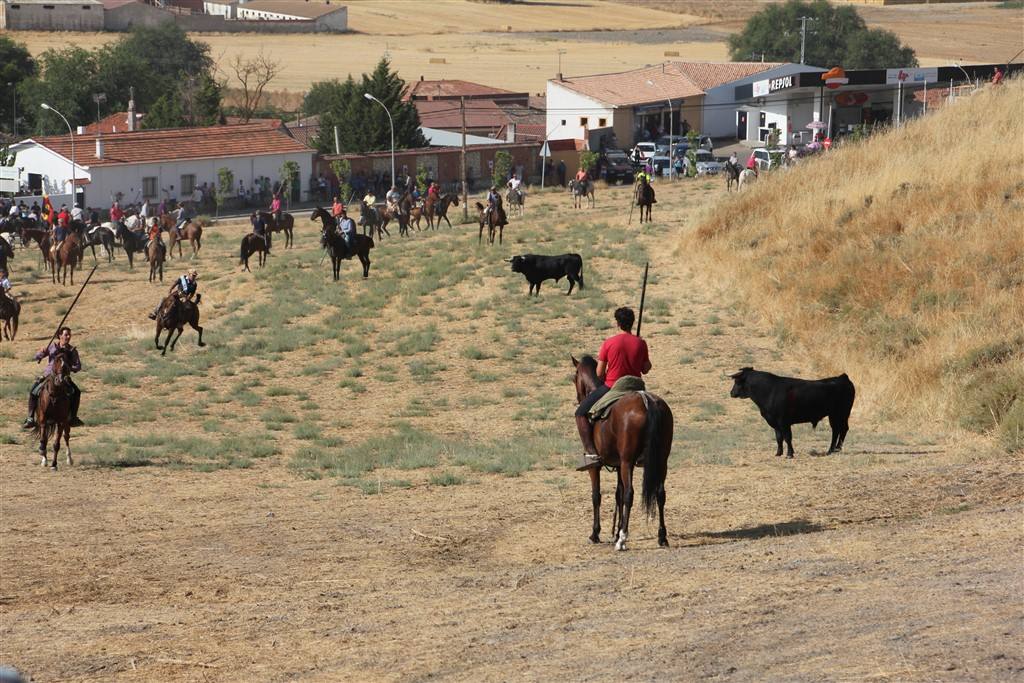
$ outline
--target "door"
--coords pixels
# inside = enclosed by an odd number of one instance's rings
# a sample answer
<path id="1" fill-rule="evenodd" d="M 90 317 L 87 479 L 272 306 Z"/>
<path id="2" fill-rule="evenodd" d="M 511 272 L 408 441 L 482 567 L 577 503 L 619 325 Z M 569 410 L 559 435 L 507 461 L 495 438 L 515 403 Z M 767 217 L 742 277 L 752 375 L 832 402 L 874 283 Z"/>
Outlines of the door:
<path id="1" fill-rule="evenodd" d="M 736 136 L 738 140 L 745 140 L 747 136 L 747 119 L 748 113 L 745 111 L 737 111 Z"/>

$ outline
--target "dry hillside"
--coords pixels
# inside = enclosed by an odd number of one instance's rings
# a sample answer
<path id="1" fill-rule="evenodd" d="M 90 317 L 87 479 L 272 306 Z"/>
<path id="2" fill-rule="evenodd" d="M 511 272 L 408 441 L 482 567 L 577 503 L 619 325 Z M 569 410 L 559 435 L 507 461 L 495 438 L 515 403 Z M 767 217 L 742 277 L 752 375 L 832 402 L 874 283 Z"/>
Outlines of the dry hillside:
<path id="1" fill-rule="evenodd" d="M 1024 126 L 1020 116 L 1024 82 L 1017 80 L 997 89 L 990 87 L 939 112 L 768 177 L 753 188 L 708 211 L 697 232 L 681 238 L 683 249 L 699 249 L 721 274 L 732 281 L 748 305 L 774 323 L 780 336 L 797 340 L 825 372 L 847 371 L 865 390 L 857 397 L 881 416 L 908 416 L 915 420 L 943 420 L 973 431 L 994 432 L 1009 449 L 1024 446 L 1024 172 L 1019 163 Z"/>

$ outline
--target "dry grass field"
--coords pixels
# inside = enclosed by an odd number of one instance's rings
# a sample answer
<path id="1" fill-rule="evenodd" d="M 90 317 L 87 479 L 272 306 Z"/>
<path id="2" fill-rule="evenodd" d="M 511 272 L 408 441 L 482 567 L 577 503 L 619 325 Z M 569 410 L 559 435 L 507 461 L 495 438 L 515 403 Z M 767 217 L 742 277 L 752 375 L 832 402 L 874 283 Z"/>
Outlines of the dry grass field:
<path id="1" fill-rule="evenodd" d="M 236 54 L 252 56 L 263 50 L 285 63 L 272 88 L 277 91 L 304 92 L 312 82 L 371 71 L 382 55 L 387 54 L 407 82 L 422 77 L 464 79 L 515 90 L 544 93 L 546 81 L 558 72 L 558 51 L 563 50 L 562 71 L 571 75 L 625 70 L 670 59 L 728 61 L 724 36 L 741 28 L 746 17 L 763 3 L 676 2 L 646 3 L 639 7 L 597 0 L 560 0 L 515 6 L 459 0 L 445 0 L 424 5 L 410 0 L 366 0 L 351 4 L 351 24 L 356 33 L 345 35 L 194 34 L 196 38 L 209 43 L 215 56 L 225 63 Z M 857 6 L 869 25 L 890 29 L 918 51 L 919 60 L 925 65 L 946 64 L 959 60 L 978 63 L 1007 61 L 1018 49 L 1024 24 L 1024 12 L 974 4 L 874 7 Z M 17 32 L 16 39 L 26 43 L 33 54 L 66 44 L 96 47 L 115 38 L 116 34 Z"/>
<path id="2" fill-rule="evenodd" d="M 341 283 L 331 282 L 307 214 L 298 215 L 297 249 L 277 247 L 266 268 L 242 275 L 235 254 L 244 226 L 226 222 L 210 229 L 199 261 L 206 347 L 199 349 L 190 330 L 164 359 L 153 349 L 148 311 L 169 285 L 149 285 L 144 270 L 103 264 L 72 317 L 84 363 L 84 427 L 72 437 L 78 464 L 52 472 L 40 468 L 31 443 L 16 427 L 36 366 L 29 360 L 69 302 L 74 290 L 50 284 L 31 251 L 19 251 L 12 266 L 25 311 L 18 340 L 0 347 L 0 418 L 0 662 L 19 666 L 39 681 L 727 680 L 946 681 L 1017 679 L 1024 674 L 1019 599 L 1022 578 L 1021 462 L 985 440 L 856 404 L 845 452 L 825 458 L 827 427 L 795 429 L 796 460 L 775 459 L 772 434 L 749 401 L 729 400 L 729 373 L 746 364 L 803 377 L 823 374 L 810 353 L 750 310 L 744 290 L 690 249 L 672 250 L 724 196 L 720 179 L 660 184 L 654 224 L 628 224 L 628 188 L 599 189 L 596 210 L 573 211 L 564 193 L 533 193 L 526 218 L 510 224 L 504 246 L 478 246 L 475 224 L 378 244 L 368 281 L 347 262 Z M 590 492 L 585 475 L 576 472 L 570 354 L 592 353 L 611 329 L 611 310 L 637 301 L 643 263 L 653 262 L 644 325 L 654 364 L 649 387 L 670 402 L 677 422 L 667 484 L 670 549 L 657 549 L 654 525 L 635 515 L 629 552 L 589 543 Z M 516 253 L 582 253 L 588 288 L 567 298 L 563 281 L 529 300 L 526 282 L 501 260 Z M 873 376 L 852 374 L 860 393 L 873 395 Z M 606 474 L 604 521 L 608 536 L 612 488 Z"/>

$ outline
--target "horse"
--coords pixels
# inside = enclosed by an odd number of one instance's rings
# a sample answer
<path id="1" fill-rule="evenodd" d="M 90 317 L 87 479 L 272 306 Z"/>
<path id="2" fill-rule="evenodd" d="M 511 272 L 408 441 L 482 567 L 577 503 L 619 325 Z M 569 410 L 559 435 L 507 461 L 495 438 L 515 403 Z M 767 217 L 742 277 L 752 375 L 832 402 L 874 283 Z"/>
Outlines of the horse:
<path id="1" fill-rule="evenodd" d="M 738 186 L 738 190 L 742 190 L 745 186 L 750 185 L 756 182 L 758 176 L 757 176 L 756 172 L 750 169 L 744 169 L 739 175 Z"/>
<path id="2" fill-rule="evenodd" d="M 162 303 L 156 319 L 155 345 L 157 349 L 162 351 L 161 355 L 166 355 L 168 347 L 173 351 L 177 341 L 181 334 L 186 323 L 199 333 L 198 347 L 204 347 L 206 343 L 202 341 L 203 328 L 199 325 L 199 304 L 202 296 L 197 293 L 195 301 L 183 300 L 175 295 L 168 295 Z M 163 347 L 159 342 L 160 334 L 166 329 L 167 334 Z M 171 342 L 171 336 L 176 330 L 177 334 Z"/>
<path id="3" fill-rule="evenodd" d="M 166 255 L 166 248 L 164 243 L 159 236 L 151 241 L 147 248 L 147 258 L 150 264 L 149 282 L 154 282 L 159 276 L 159 281 L 163 282 L 163 266 Z"/>
<path id="4" fill-rule="evenodd" d="M 475 205 L 478 211 L 478 220 L 480 228 L 478 238 L 478 244 L 482 243 L 482 238 L 484 226 L 487 225 L 488 229 L 488 240 L 489 244 L 493 244 L 496 232 L 498 236 L 499 244 L 502 244 L 504 224 L 500 220 L 497 210 L 488 213 L 482 203 L 476 201 Z"/>
<path id="5" fill-rule="evenodd" d="M 386 230 L 384 218 L 384 208 L 375 206 L 370 206 L 360 201 L 361 221 L 363 228 L 363 235 L 369 235 L 372 239 L 375 228 L 377 231 L 377 239 L 382 240 L 385 233 L 390 237 L 390 232 Z"/>
<path id="6" fill-rule="evenodd" d="M 419 205 L 413 205 L 409 210 L 409 224 L 414 225 L 417 231 L 421 231 L 421 218 L 423 217 L 424 211 L 423 207 Z"/>
<path id="7" fill-rule="evenodd" d="M 28 247 L 30 242 L 35 241 L 39 247 L 41 254 L 41 261 L 45 268 L 52 268 L 53 262 L 53 256 L 50 250 L 50 234 L 48 230 L 35 228 L 33 229 L 24 229 L 21 233 L 21 239 L 23 247 Z"/>
<path id="8" fill-rule="evenodd" d="M 616 493 L 616 516 L 619 520 L 617 536 L 614 520 L 612 532 L 616 550 L 626 550 L 631 509 L 633 502 L 633 472 L 637 464 L 644 467 L 641 498 L 647 516 L 652 517 L 656 503 L 659 520 L 658 542 L 661 547 L 668 547 L 667 533 L 664 519 L 665 491 L 664 486 L 673 433 L 673 417 L 670 409 L 663 399 L 649 392 L 643 391 L 625 395 L 613 404 L 607 418 L 597 421 L 594 426 L 594 442 L 605 466 L 618 470 Z M 596 360 L 589 355 L 578 360 L 571 358 L 575 369 L 574 384 L 578 403 L 582 401 L 599 383 L 596 373 Z M 600 543 L 600 466 L 588 469 L 592 487 L 593 524 L 590 542 Z"/>
<path id="9" fill-rule="evenodd" d="M 14 298 L 0 293 L 0 322 L 2 322 L 2 327 L 0 327 L 0 341 L 5 337 L 9 340 L 13 342 L 17 333 L 21 307 L 20 302 Z"/>
<path id="10" fill-rule="evenodd" d="M 7 271 L 8 269 L 8 259 L 13 259 L 14 253 L 12 245 L 4 238 L 0 237 L 0 269 Z"/>
<path id="11" fill-rule="evenodd" d="M 589 208 L 595 208 L 594 185 L 592 180 L 588 179 L 584 181 L 579 181 L 573 178 L 569 183 L 568 187 L 573 196 L 574 204 L 574 208 L 578 209 L 582 207 L 583 198 L 586 197 Z"/>
<path id="12" fill-rule="evenodd" d="M 285 248 L 292 248 L 293 244 L 293 236 L 294 218 L 290 213 L 281 212 L 281 222 L 277 222 L 272 213 L 260 211 L 259 213 L 264 220 L 268 233 L 283 231 L 285 234 Z"/>
<path id="13" fill-rule="evenodd" d="M 172 228 L 169 232 L 169 237 L 168 254 L 172 259 L 175 246 L 178 246 L 179 258 L 183 258 L 181 243 L 186 240 L 189 242 L 193 252 L 190 259 L 195 258 L 201 248 L 201 241 L 203 230 L 205 226 L 202 220 L 194 219 L 188 222 L 181 230 L 182 236 L 179 237 L 177 231 Z"/>
<path id="14" fill-rule="evenodd" d="M 108 258 L 108 263 L 112 262 L 113 258 L 115 235 L 112 229 L 101 225 L 94 226 L 90 229 L 82 221 L 73 221 L 72 225 L 77 231 L 82 241 L 82 247 L 90 247 L 95 263 L 97 260 L 95 249 L 96 244 L 102 246 L 105 251 Z"/>
<path id="15" fill-rule="evenodd" d="M 386 227 L 389 222 L 393 220 L 397 220 L 399 227 L 399 236 L 408 236 L 408 229 L 411 211 L 411 200 L 408 193 L 402 195 L 398 202 L 397 211 L 387 204 L 383 209 L 380 229 L 387 233 Z"/>
<path id="16" fill-rule="evenodd" d="M 636 186 L 636 194 L 637 206 L 640 207 L 640 223 L 643 223 L 645 219 L 645 212 L 647 222 L 651 221 L 651 213 L 652 205 L 656 202 L 654 189 L 649 183 L 641 182 Z"/>
<path id="17" fill-rule="evenodd" d="M 319 218 L 322 224 L 322 233 L 331 257 L 332 262 L 333 280 L 338 281 L 340 277 L 341 260 L 350 260 L 353 255 L 357 256 L 363 267 L 363 277 L 367 279 L 370 267 L 369 250 L 375 247 L 372 237 L 358 234 L 354 236 L 354 248 L 350 249 L 342 236 L 337 233 L 335 220 L 326 209 L 317 206 L 309 220 L 314 221 Z"/>
<path id="18" fill-rule="evenodd" d="M 268 232 L 266 243 L 263 238 L 253 233 L 250 233 L 242 238 L 240 250 L 240 258 L 239 265 L 244 265 L 243 270 L 251 272 L 248 261 L 250 256 L 254 253 L 259 253 L 258 259 L 259 267 L 263 267 L 269 252 L 271 236 Z"/>
<path id="19" fill-rule="evenodd" d="M 117 229 L 116 235 L 121 241 L 122 246 L 128 258 L 130 269 L 133 268 L 133 257 L 136 252 L 146 252 L 147 242 L 146 237 L 128 229 L 124 224 L 120 224 Z"/>
<path id="20" fill-rule="evenodd" d="M 506 203 L 510 208 L 513 214 L 519 217 L 523 217 L 525 214 L 525 199 L 526 193 L 523 189 L 514 190 L 510 188 L 507 193 L 506 198 Z"/>
<path id="21" fill-rule="evenodd" d="M 71 270 L 71 285 L 74 285 L 73 277 L 76 264 L 80 264 L 83 251 L 78 234 L 72 230 L 68 234 L 53 257 L 52 282 L 56 284 L 58 277 L 58 269 L 62 271 L 61 284 L 66 286 L 69 266 Z"/>
<path id="22" fill-rule="evenodd" d="M 430 228 L 435 229 L 435 221 L 438 228 L 441 220 L 444 219 L 451 229 L 452 225 L 447 215 L 448 208 L 452 205 L 458 206 L 459 202 L 458 195 L 453 193 L 447 193 L 442 195 L 438 201 L 432 201 L 433 197 L 429 196 L 425 205 L 425 214 Z"/>
<path id="23" fill-rule="evenodd" d="M 65 353 L 58 353 L 54 359 L 51 372 L 45 380 L 39 395 L 34 417 L 36 424 L 33 432 L 40 440 L 39 450 L 42 460 L 41 465 L 45 467 L 47 463 L 47 443 L 51 435 L 55 436 L 51 469 L 56 470 L 62 436 L 67 447 L 67 465 L 73 464 L 70 442 L 70 412 L 71 404 L 70 373 L 64 370 L 68 361 Z"/>
<path id="24" fill-rule="evenodd" d="M 727 161 L 724 165 L 726 185 L 727 185 L 727 191 L 731 192 L 734 186 L 738 186 L 740 175 L 740 168 L 737 164 Z"/>

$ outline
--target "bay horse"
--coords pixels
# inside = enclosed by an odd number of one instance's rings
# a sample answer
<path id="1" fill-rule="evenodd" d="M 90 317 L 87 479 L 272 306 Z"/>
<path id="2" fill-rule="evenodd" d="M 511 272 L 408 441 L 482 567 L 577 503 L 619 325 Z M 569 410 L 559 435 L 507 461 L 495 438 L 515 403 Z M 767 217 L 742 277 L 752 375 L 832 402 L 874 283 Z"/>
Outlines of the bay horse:
<path id="1" fill-rule="evenodd" d="M 163 267 L 166 255 L 166 247 L 159 235 L 156 239 L 152 240 L 146 250 L 147 256 L 150 266 L 149 281 L 154 282 L 159 276 L 159 281 L 163 282 Z"/>
<path id="2" fill-rule="evenodd" d="M 647 222 L 651 222 L 651 211 L 653 203 L 656 203 L 654 188 L 643 178 L 636 187 L 636 201 L 637 205 L 640 209 L 640 223 L 642 224 L 645 220 L 645 214 Z"/>
<path id="3" fill-rule="evenodd" d="M 727 191 L 731 192 L 734 186 L 738 187 L 740 175 L 740 168 L 737 164 L 727 161 L 724 165 L 726 185 L 727 185 Z"/>
<path id="4" fill-rule="evenodd" d="M 377 239 L 381 241 L 386 233 L 390 238 L 390 232 L 386 230 L 384 218 L 384 208 L 375 206 L 370 206 L 360 201 L 361 221 L 363 228 L 363 235 L 369 235 L 372 239 L 375 228 L 377 231 Z"/>
<path id="5" fill-rule="evenodd" d="M 15 298 L 0 294 L 0 322 L 2 322 L 2 327 L 0 327 L 0 341 L 5 337 L 9 340 L 13 342 L 17 333 L 21 307 L 20 302 Z"/>
<path id="6" fill-rule="evenodd" d="M 448 223 L 450 229 L 452 225 L 447 215 L 447 211 L 451 205 L 458 206 L 459 202 L 458 195 L 453 193 L 444 193 L 437 202 L 432 201 L 433 198 L 428 196 L 427 202 L 425 206 L 425 212 L 429 228 L 434 229 L 440 227 L 440 220 L 443 219 Z"/>
<path id="7" fill-rule="evenodd" d="M 201 241 L 203 230 L 205 226 L 202 220 L 194 219 L 188 222 L 181 230 L 183 236 L 179 237 L 177 231 L 172 228 L 169 232 L 168 256 L 172 259 L 175 246 L 178 247 L 179 258 L 183 258 L 181 243 L 187 240 L 192 248 L 192 254 L 190 259 L 195 258 L 201 248 Z"/>
<path id="8" fill-rule="evenodd" d="M 478 244 L 482 243 L 482 237 L 485 224 L 488 229 L 488 243 L 493 245 L 496 233 L 498 237 L 499 245 L 502 244 L 503 236 L 503 229 L 504 225 L 499 218 L 497 210 L 491 212 L 487 212 L 483 204 L 477 201 L 475 205 L 477 209 L 479 226 Z"/>
<path id="9" fill-rule="evenodd" d="M 294 218 L 290 213 L 282 212 L 280 222 L 278 222 L 270 212 L 260 211 L 259 214 L 264 220 L 268 233 L 283 231 L 285 234 L 285 248 L 292 248 L 293 244 L 293 238 Z"/>
<path id="10" fill-rule="evenodd" d="M 162 303 L 156 319 L 155 345 L 158 350 L 162 350 L 161 355 L 166 355 L 168 345 L 173 352 L 177 341 L 181 334 L 186 323 L 199 333 L 198 347 L 204 347 L 206 343 L 202 342 L 203 328 L 199 324 L 200 315 L 198 306 L 202 295 L 197 294 L 194 302 L 180 299 L 177 295 L 168 295 Z M 163 346 L 160 345 L 160 335 L 166 328 L 167 334 Z M 171 336 L 176 330 L 177 334 L 171 342 Z"/>
<path id="11" fill-rule="evenodd" d="M 79 236 L 74 230 L 69 230 L 68 235 L 61 244 L 59 250 L 53 255 L 54 266 L 52 272 L 52 280 L 55 285 L 59 277 L 57 271 L 61 269 L 61 284 L 66 286 L 68 277 L 68 268 L 70 267 L 71 285 L 75 285 L 73 279 L 75 267 L 81 262 L 83 250 Z"/>
<path id="12" fill-rule="evenodd" d="M 122 224 L 117 229 L 116 235 L 121 241 L 122 246 L 128 258 L 130 269 L 133 269 L 133 257 L 136 252 L 146 252 L 147 238 L 129 229 Z"/>
<path id="13" fill-rule="evenodd" d="M 595 208 L 594 185 L 593 181 L 589 179 L 582 181 L 572 179 L 569 183 L 568 187 L 573 197 L 575 209 L 582 208 L 583 198 L 586 197 L 589 208 Z"/>
<path id="14" fill-rule="evenodd" d="M 337 233 L 335 220 L 326 209 L 317 206 L 309 219 L 313 221 L 320 219 L 322 226 L 322 234 L 331 257 L 334 282 L 340 279 L 340 266 L 342 260 L 350 260 L 353 256 L 357 256 L 362 265 L 364 278 L 368 277 L 370 265 L 369 250 L 375 247 L 372 237 L 358 234 L 354 235 L 354 249 L 350 250 L 343 237 Z"/>
<path id="15" fill-rule="evenodd" d="M 390 221 L 395 220 L 399 223 L 399 236 L 408 236 L 408 229 L 411 211 L 411 200 L 407 192 L 399 199 L 397 211 L 386 204 L 382 209 L 380 229 L 390 236 L 390 233 L 385 229 Z"/>
<path id="16" fill-rule="evenodd" d="M 251 271 L 249 267 L 249 259 L 252 254 L 259 253 L 258 262 L 261 269 L 264 265 L 270 248 L 271 237 L 268 231 L 266 243 L 261 237 L 251 233 L 242 238 L 240 250 L 240 258 L 239 265 L 244 265 L 243 271 Z"/>
<path id="17" fill-rule="evenodd" d="M 663 399 L 649 392 L 644 391 L 627 394 L 614 403 L 607 417 L 594 423 L 594 443 L 603 465 L 617 470 L 616 503 L 616 516 L 619 521 L 617 531 L 613 520 L 612 534 L 616 550 L 626 550 L 631 510 L 633 502 L 633 473 L 636 466 L 644 466 L 641 499 L 647 517 L 653 516 L 656 504 L 659 521 L 658 542 L 661 547 L 668 547 L 667 533 L 664 517 L 664 508 L 666 497 L 664 484 L 667 472 L 667 462 L 671 449 L 673 433 L 673 417 L 670 409 Z M 592 356 L 584 356 L 579 360 L 571 358 L 575 369 L 574 384 L 578 404 L 600 383 L 596 374 L 597 363 Z M 593 524 L 590 542 L 600 543 L 600 467 L 591 467 L 588 471 L 591 479 L 593 512 Z"/>
<path id="18" fill-rule="evenodd" d="M 52 269 L 53 265 L 53 256 L 50 250 L 50 231 L 42 229 L 24 229 L 21 234 L 22 243 L 25 248 L 32 241 L 36 242 L 41 252 L 41 260 L 45 268 Z"/>
<path id="19" fill-rule="evenodd" d="M 64 370 L 68 362 L 66 353 L 58 353 L 54 359 L 51 372 L 45 380 L 39 395 L 34 417 L 36 425 L 32 433 L 40 439 L 39 451 L 42 459 L 41 465 L 45 467 L 47 463 L 47 443 L 51 435 L 55 437 L 54 441 L 52 469 L 56 471 L 61 438 L 64 439 L 67 449 L 67 465 L 73 464 L 70 442 L 70 410 L 71 404 L 70 373 Z"/>

